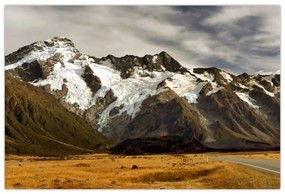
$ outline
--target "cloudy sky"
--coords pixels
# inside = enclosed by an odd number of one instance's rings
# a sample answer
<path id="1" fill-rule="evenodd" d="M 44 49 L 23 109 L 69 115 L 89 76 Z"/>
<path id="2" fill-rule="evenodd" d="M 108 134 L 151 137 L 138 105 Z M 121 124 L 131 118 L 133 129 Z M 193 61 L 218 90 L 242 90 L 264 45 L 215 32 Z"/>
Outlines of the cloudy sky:
<path id="1" fill-rule="evenodd" d="M 166 51 L 183 65 L 190 68 L 197 67 L 209 67 L 213 66 L 224 69 L 235 74 L 246 72 L 253 73 L 260 71 L 273 72 L 280 69 L 280 6 L 218 6 L 214 7 L 200 6 L 79 6 L 5 6 L 5 54 L 15 51 L 20 47 L 31 43 L 35 41 L 48 39 L 58 35 L 70 38 L 75 44 L 76 48 L 83 53 L 98 57 L 102 57 L 111 54 L 119 57 L 128 54 L 143 56 L 147 54 L 156 54 L 162 51 Z"/>

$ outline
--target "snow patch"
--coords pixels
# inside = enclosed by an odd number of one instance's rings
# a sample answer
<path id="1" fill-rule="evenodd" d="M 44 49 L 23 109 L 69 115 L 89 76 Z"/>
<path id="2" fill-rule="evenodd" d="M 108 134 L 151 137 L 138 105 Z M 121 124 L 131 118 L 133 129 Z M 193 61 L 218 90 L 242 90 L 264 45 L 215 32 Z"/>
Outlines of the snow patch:
<path id="1" fill-rule="evenodd" d="M 250 97 L 248 93 L 236 92 L 235 90 L 236 95 L 242 100 L 249 104 L 252 108 L 257 109 L 260 107 L 255 104 L 255 100 Z"/>
<path id="2" fill-rule="evenodd" d="M 197 98 L 199 97 L 199 93 L 201 90 L 206 84 L 206 82 L 197 82 L 197 79 L 189 74 L 184 74 L 186 75 L 180 74 L 175 74 L 170 78 L 172 79 L 171 81 L 167 80 L 165 81 L 167 86 L 177 93 L 180 97 L 184 97 L 188 102 L 189 103 L 197 103 Z"/>
<path id="3" fill-rule="evenodd" d="M 59 63 L 55 64 L 53 71 L 47 78 L 43 80 L 39 80 L 38 82 L 32 83 L 33 85 L 38 86 L 50 85 L 50 89 L 53 91 L 60 90 L 62 90 L 62 85 L 64 84 L 64 80 L 66 80 L 66 85 L 68 89 L 67 94 L 65 98 L 65 101 L 70 104 L 78 104 L 78 105 L 81 110 L 85 110 L 91 106 L 92 94 L 91 90 L 90 89 L 86 84 L 82 77 L 81 76 L 84 72 L 84 70 L 81 65 L 65 62 L 63 66 L 61 63 Z"/>
<path id="4" fill-rule="evenodd" d="M 275 95 L 275 94 L 266 90 L 262 85 L 258 84 L 259 88 L 260 87 L 264 90 L 265 94 L 270 95 L 268 96 L 274 97 Z"/>
<path id="5" fill-rule="evenodd" d="M 262 76 L 262 80 L 265 80 L 271 84 L 271 86 L 273 86 L 272 79 L 276 76 L 274 75 L 265 75 L 267 76 Z"/>
<path id="6" fill-rule="evenodd" d="M 272 97 L 276 96 L 275 95 L 274 93 L 268 91 L 261 85 L 255 81 L 251 80 L 249 83 L 249 84 L 252 88 L 253 85 L 257 85 L 259 87 L 263 89 L 264 93 Z"/>
<path id="7" fill-rule="evenodd" d="M 190 70 L 190 72 L 196 76 L 198 78 L 199 78 L 204 81 L 213 82 L 214 80 L 214 75 L 213 74 L 209 74 L 206 70 L 203 74 L 194 73 L 193 70 Z"/>
<path id="8" fill-rule="evenodd" d="M 154 55 L 152 59 L 152 63 L 156 63 L 157 62 L 158 56 L 156 55 Z"/>
<path id="9" fill-rule="evenodd" d="M 251 91 L 251 89 L 242 84 L 238 83 L 238 86 L 241 88 L 246 89 L 250 89 Z"/>
<path id="10" fill-rule="evenodd" d="M 104 83 L 105 89 L 107 92 L 110 88 L 114 93 L 117 98 L 116 101 L 109 105 L 103 112 L 99 121 L 100 126 L 99 131 L 102 131 L 102 128 L 107 125 L 108 121 L 110 117 L 109 114 L 112 109 L 116 107 L 122 107 L 117 115 L 121 115 L 122 113 L 126 113 L 134 118 L 137 112 L 139 112 L 143 101 L 149 97 L 158 94 L 163 90 L 157 90 L 157 85 L 167 78 L 173 74 L 170 72 L 151 72 L 137 68 L 136 67 L 132 76 L 126 79 L 121 79 L 118 71 L 110 69 L 104 69 L 110 72 L 101 72 L 103 76 L 101 82 Z M 150 76 L 141 76 L 142 71 L 146 75 L 152 75 Z M 93 67 L 95 73 L 96 71 Z M 94 64 L 90 65 L 94 66 Z"/>
<path id="11" fill-rule="evenodd" d="M 212 95 L 213 94 L 224 88 L 223 86 L 214 86 L 214 88 L 212 83 L 211 82 L 213 89 L 211 91 L 207 92 L 206 96 Z"/>
<path id="12" fill-rule="evenodd" d="M 191 70 L 189 71 L 193 74 L 198 78 L 206 82 L 205 84 L 206 86 L 206 83 L 210 83 L 212 85 L 213 89 L 206 94 L 208 96 L 215 93 L 224 88 L 225 87 L 220 86 L 215 82 L 214 81 L 214 76 L 213 74 L 209 74 L 206 70 L 203 74 L 198 74 L 193 72 L 193 70 Z M 229 77 L 226 76 L 231 76 L 225 72 L 224 73 L 226 74 L 222 75 L 228 78 L 229 81 Z"/>
<path id="13" fill-rule="evenodd" d="M 222 78 L 226 79 L 228 83 L 232 81 L 233 80 L 231 76 L 231 75 L 224 71 L 221 71 L 220 74 L 224 77 Z"/>

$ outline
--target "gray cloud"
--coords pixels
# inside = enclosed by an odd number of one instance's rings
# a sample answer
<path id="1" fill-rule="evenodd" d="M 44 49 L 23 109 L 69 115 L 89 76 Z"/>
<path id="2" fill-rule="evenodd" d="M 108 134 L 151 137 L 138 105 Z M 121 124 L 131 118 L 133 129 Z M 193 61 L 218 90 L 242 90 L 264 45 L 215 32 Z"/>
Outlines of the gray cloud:
<path id="1" fill-rule="evenodd" d="M 117 56 L 122 56 L 129 54 L 142 56 L 146 54 L 155 54 L 165 50 L 183 65 L 190 68 L 214 66 L 222 68 L 232 73 L 238 74 L 244 72 L 253 73 L 257 71 L 275 71 L 280 69 L 280 7 L 276 6 L 5 6 L 5 55 L 21 47 L 35 41 L 48 39 L 55 36 L 64 36 L 70 38 L 81 52 L 95 56 L 100 57 L 110 54 Z"/>

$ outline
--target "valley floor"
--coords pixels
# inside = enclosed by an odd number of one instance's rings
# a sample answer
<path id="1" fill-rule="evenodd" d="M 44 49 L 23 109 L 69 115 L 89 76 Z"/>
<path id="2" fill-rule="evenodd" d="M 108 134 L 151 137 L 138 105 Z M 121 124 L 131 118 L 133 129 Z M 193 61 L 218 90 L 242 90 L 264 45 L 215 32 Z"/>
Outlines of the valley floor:
<path id="1" fill-rule="evenodd" d="M 6 155 L 5 160 L 5 185 L 7 189 L 65 189 L 69 188 L 80 189 L 122 189 L 126 188 L 131 189 L 227 189 L 280 189 L 280 177 L 276 176 L 237 164 L 226 162 L 213 160 L 209 157 L 230 155 L 235 157 L 258 158 L 280 160 L 280 152 L 245 152 L 243 153 L 220 153 L 198 154 L 172 154 L 150 155 L 127 156 L 104 154 L 98 154 L 71 156 L 61 158 Z"/>

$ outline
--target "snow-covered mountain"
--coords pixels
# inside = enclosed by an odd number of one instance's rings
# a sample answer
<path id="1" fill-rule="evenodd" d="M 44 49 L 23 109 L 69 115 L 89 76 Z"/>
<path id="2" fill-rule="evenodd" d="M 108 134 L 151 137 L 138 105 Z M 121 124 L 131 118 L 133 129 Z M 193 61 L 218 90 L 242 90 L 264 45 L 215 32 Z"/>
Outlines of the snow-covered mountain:
<path id="1" fill-rule="evenodd" d="M 188 69 L 182 66 L 166 52 L 140 57 L 129 55 L 119 58 L 109 55 L 102 58 L 98 58 L 80 53 L 70 39 L 56 37 L 45 41 L 40 41 L 21 48 L 5 57 L 5 71 L 18 79 L 44 89 L 45 91 L 54 95 L 64 107 L 82 117 L 96 129 L 117 142 L 140 137 L 157 137 L 169 135 L 174 135 L 197 140 L 207 146 L 216 148 L 243 149 L 251 148 L 258 149 L 265 149 L 279 146 L 280 140 L 280 75 L 249 75 L 245 73 L 237 76 L 216 68 L 202 68 Z"/>

